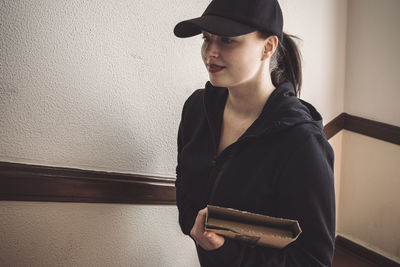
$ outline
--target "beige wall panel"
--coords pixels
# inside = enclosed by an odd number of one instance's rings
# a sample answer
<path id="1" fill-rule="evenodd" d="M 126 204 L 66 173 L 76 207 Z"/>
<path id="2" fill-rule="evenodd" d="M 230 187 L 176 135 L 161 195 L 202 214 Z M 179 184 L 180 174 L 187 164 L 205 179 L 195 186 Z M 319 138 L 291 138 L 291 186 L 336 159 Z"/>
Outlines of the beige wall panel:
<path id="1" fill-rule="evenodd" d="M 400 221 L 400 200 L 399 196 L 400 184 L 400 146 L 373 138 L 348 131 L 344 131 L 343 139 L 342 162 L 342 170 L 340 194 L 340 211 L 338 232 L 345 235 L 361 241 L 372 249 L 383 254 L 400 261 L 400 233 L 399 229 Z"/>

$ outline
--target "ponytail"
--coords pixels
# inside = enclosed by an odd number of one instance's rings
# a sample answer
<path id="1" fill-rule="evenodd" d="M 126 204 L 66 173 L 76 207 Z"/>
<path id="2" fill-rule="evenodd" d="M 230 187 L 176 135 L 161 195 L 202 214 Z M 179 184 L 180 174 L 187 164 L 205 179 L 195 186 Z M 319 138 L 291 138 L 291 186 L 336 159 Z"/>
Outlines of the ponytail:
<path id="1" fill-rule="evenodd" d="M 293 84 L 295 91 L 295 95 L 299 97 L 300 95 L 302 79 L 301 54 L 293 38 L 301 40 L 301 39 L 293 35 L 283 33 L 283 40 L 278 42 L 278 46 L 275 52 L 272 56 L 270 62 L 270 70 L 272 83 L 276 86 L 284 82 L 289 81 Z M 261 33 L 263 38 L 267 38 L 270 34 L 265 33 Z"/>

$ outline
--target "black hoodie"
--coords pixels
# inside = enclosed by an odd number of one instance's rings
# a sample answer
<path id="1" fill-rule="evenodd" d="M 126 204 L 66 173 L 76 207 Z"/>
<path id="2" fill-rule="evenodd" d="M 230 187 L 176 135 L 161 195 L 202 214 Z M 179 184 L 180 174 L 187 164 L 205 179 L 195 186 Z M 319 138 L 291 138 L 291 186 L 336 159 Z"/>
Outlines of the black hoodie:
<path id="1" fill-rule="evenodd" d="M 220 138 L 223 113 L 228 94 L 228 88 L 214 86 L 208 81 L 203 89 L 196 90 L 184 103 L 178 134 L 178 162 L 176 168 L 176 196 L 179 213 L 179 223 L 184 234 L 189 235 L 192 228 L 198 212 L 209 204 L 252 212 L 277 217 L 298 220 L 302 231 L 298 239 L 282 249 L 251 245 L 241 241 L 225 237 L 225 242 L 219 249 L 207 251 L 196 245 L 201 266 L 302 266 L 331 266 L 334 249 L 335 223 L 335 198 L 333 173 L 334 153 L 322 130 L 322 117 L 313 106 L 295 96 L 293 85 L 289 82 L 279 85 L 272 93 L 266 102 L 260 115 L 239 139 L 227 147 L 216 157 L 218 145 Z"/>

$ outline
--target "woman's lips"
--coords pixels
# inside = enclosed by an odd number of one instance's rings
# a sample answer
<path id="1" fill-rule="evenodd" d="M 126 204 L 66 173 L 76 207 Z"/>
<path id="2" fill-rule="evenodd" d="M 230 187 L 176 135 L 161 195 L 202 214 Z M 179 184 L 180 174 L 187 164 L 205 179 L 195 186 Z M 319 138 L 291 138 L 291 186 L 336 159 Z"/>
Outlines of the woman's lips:
<path id="1" fill-rule="evenodd" d="M 225 68 L 224 66 L 220 66 L 215 64 L 209 64 L 211 65 L 207 65 L 209 72 L 214 73 L 220 71 Z"/>

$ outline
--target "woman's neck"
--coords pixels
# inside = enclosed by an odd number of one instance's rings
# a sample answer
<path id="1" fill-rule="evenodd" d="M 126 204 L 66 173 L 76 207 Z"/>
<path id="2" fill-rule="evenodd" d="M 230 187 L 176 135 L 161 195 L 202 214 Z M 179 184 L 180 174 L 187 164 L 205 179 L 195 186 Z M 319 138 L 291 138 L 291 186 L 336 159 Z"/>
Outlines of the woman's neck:
<path id="1" fill-rule="evenodd" d="M 225 108 L 229 110 L 230 113 L 232 113 L 239 118 L 246 119 L 256 119 L 261 112 L 266 102 L 271 94 L 275 89 L 275 88 L 270 79 L 266 81 L 251 84 L 249 83 L 228 88 L 229 93 Z"/>

